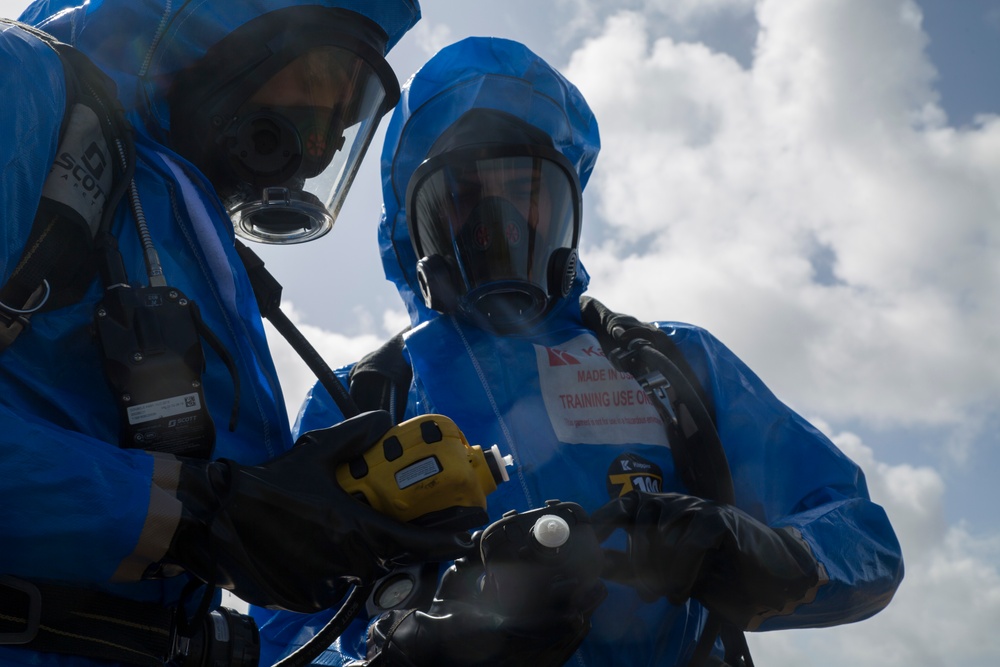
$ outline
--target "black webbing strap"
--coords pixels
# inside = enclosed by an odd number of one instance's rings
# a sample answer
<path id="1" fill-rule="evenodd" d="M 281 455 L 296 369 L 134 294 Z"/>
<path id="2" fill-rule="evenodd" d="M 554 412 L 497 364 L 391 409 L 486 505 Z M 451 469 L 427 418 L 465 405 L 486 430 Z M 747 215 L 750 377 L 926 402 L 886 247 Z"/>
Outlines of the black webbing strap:
<path id="1" fill-rule="evenodd" d="M 116 138 L 125 136 L 129 131 L 115 93 L 115 84 L 82 53 L 38 29 L 10 19 L 0 20 L 36 36 L 59 55 L 63 67 L 66 95 L 65 110 L 59 133 L 59 145 L 39 202 L 25 248 L 5 284 L 0 285 L 0 352 L 7 348 L 28 325 L 33 312 L 58 308 L 79 301 L 96 275 L 94 237 L 116 201 L 112 191 L 117 167 Z"/>
<path id="2" fill-rule="evenodd" d="M 29 582 L 4 576 L 0 578 L 0 644 L 15 644 L 26 649 L 81 656 L 147 667 L 161 667 L 171 654 L 173 612 L 163 606 L 126 599 L 87 589 Z"/>

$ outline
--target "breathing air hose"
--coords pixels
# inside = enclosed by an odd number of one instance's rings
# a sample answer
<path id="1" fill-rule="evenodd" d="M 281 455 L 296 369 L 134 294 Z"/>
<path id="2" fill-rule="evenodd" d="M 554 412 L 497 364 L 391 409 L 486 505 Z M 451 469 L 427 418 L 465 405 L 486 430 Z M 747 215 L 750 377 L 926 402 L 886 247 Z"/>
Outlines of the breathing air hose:
<path id="1" fill-rule="evenodd" d="M 237 240 L 236 249 L 247 271 L 262 316 L 266 318 L 291 345 L 296 352 L 306 363 L 333 399 L 346 419 L 359 415 L 360 411 L 349 393 L 323 358 L 281 310 L 280 305 L 282 287 L 264 266 L 264 262 L 246 245 Z"/>
<path id="2" fill-rule="evenodd" d="M 280 309 L 276 308 L 265 316 L 282 336 L 286 339 L 314 373 L 324 388 L 331 396 L 346 419 L 356 416 L 360 411 L 346 389 L 325 361 L 302 334 Z"/>
<path id="3" fill-rule="evenodd" d="M 280 309 L 281 286 L 264 266 L 264 262 L 248 247 L 237 239 L 236 244 L 237 251 L 247 270 L 261 313 L 291 345 L 296 352 L 306 363 L 335 402 L 346 419 L 359 415 L 360 410 L 334 372 L 311 344 Z M 373 584 L 355 584 L 341 607 L 324 627 L 301 647 L 276 663 L 273 667 L 302 667 L 309 664 L 339 637 L 356 616 L 372 590 Z"/>
<path id="4" fill-rule="evenodd" d="M 309 664 L 339 637 L 356 616 L 367 599 L 373 587 L 369 584 L 354 586 L 341 607 L 326 625 L 303 645 L 292 653 L 277 662 L 273 667 L 302 667 Z"/>

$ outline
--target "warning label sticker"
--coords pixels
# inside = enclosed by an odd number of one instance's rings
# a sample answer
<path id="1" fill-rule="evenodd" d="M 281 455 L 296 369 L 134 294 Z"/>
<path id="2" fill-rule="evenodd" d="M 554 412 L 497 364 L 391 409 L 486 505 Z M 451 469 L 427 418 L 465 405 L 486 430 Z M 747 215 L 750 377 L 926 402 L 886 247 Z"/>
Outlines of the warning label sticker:
<path id="1" fill-rule="evenodd" d="M 128 420 L 131 425 L 141 424 L 154 420 L 200 410 L 201 405 L 198 393 L 190 393 L 130 407 L 127 410 Z"/>
<path id="2" fill-rule="evenodd" d="M 404 489 L 439 473 L 442 469 L 435 456 L 430 456 L 406 467 L 395 474 L 395 478 L 399 489 Z"/>
<path id="3" fill-rule="evenodd" d="M 630 374 L 616 371 L 605 357 L 598 341 L 592 335 L 583 334 L 557 347 L 534 345 L 540 380 L 540 387 L 552 426 L 558 438 L 564 442 L 582 444 L 623 444 L 638 443 L 668 445 L 662 421 L 647 395 Z"/>

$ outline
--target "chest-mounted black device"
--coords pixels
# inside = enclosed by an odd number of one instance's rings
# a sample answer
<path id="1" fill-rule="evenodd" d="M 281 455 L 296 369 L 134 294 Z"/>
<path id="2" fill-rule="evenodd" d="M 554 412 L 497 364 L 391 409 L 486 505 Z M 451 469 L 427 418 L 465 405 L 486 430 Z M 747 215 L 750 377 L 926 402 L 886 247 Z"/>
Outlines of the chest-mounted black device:
<path id="1" fill-rule="evenodd" d="M 95 326 L 104 356 L 104 367 L 118 405 L 121 421 L 120 442 L 122 446 L 152 450 L 193 457 L 208 458 L 215 442 L 214 425 L 206 405 L 202 381 L 205 363 L 199 332 L 200 320 L 196 305 L 175 287 L 123 287 L 109 292 L 96 310 Z"/>

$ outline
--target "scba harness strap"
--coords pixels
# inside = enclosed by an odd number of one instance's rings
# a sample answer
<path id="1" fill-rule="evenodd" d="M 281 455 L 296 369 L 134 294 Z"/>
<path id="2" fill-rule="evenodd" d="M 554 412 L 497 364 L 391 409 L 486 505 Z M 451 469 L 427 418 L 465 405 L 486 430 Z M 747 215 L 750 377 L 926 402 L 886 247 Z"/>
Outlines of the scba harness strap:
<path id="1" fill-rule="evenodd" d="M 63 306 L 79 300 L 96 273 L 94 241 L 103 223 L 115 180 L 117 141 L 125 126 L 123 114 L 117 102 L 114 83 L 79 51 L 30 26 L 8 19 L 0 19 L 3 23 L 15 26 L 37 37 L 56 52 L 63 66 L 67 96 L 58 149 L 46 181 L 25 249 L 7 281 L 0 289 L 0 352 L 9 347 L 28 326 L 33 313 Z"/>

